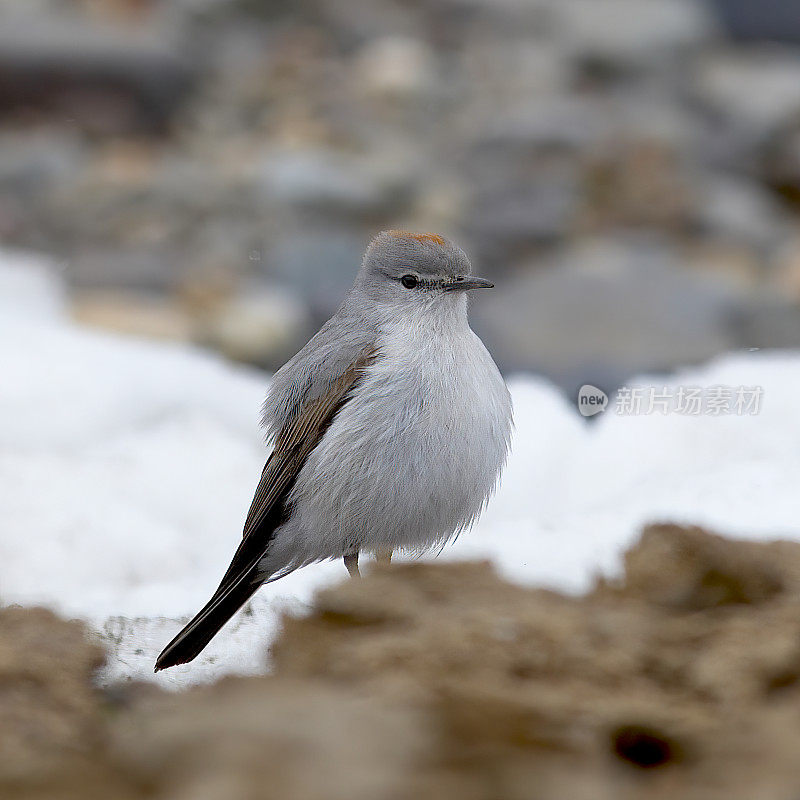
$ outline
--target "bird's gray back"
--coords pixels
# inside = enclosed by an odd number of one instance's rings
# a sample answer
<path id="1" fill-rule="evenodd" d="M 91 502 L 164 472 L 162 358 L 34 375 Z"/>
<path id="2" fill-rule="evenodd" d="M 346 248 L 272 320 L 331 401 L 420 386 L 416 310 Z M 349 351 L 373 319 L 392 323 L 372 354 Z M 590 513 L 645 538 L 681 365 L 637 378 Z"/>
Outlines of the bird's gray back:
<path id="1" fill-rule="evenodd" d="M 269 437 L 273 440 L 282 428 L 296 417 L 304 405 L 325 395 L 345 371 L 367 350 L 373 347 L 378 337 L 378 326 L 359 310 L 349 297 L 334 316 L 326 322 L 301 350 L 275 373 L 262 409 L 262 421 Z"/>

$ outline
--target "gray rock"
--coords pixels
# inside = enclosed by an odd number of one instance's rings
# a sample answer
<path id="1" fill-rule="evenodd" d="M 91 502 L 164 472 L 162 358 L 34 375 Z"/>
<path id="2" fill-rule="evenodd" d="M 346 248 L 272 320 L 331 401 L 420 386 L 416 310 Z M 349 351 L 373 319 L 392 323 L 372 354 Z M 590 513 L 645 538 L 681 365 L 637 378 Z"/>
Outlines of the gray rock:
<path id="1" fill-rule="evenodd" d="M 5 241 L 24 243 L 27 247 L 50 248 L 53 244 L 48 238 L 50 219 L 44 198 L 57 187 L 71 184 L 83 174 L 88 151 L 72 135 L 53 132 L 22 136 L 6 133 L 0 139 L 0 237 Z"/>
<path id="2" fill-rule="evenodd" d="M 71 285 L 83 288 L 97 287 L 159 292 L 170 292 L 178 285 L 184 268 L 186 256 L 182 250 L 171 247 L 158 247 L 107 245 L 98 244 L 94 246 L 78 246 L 68 259 L 65 277 Z"/>
<path id="3" fill-rule="evenodd" d="M 290 288 L 308 305 L 317 321 L 327 319 L 336 309 L 344 297 L 359 267 L 365 246 L 365 236 L 356 231 L 323 227 L 305 232 L 301 231 L 281 238 L 267 248 L 263 265 L 272 280 Z"/>
<path id="4" fill-rule="evenodd" d="M 800 196 L 800 120 L 796 120 L 770 142 L 763 154 L 761 161 L 761 175 L 773 186 L 796 201 Z"/>
<path id="5" fill-rule="evenodd" d="M 0 139 L 0 186 L 5 191 L 30 195 L 34 192 L 40 192 L 56 182 L 74 180 L 85 167 L 87 151 L 74 136 L 67 134 L 46 133 L 42 132 L 24 137 L 6 132 Z"/>
<path id="6" fill-rule="evenodd" d="M 511 150 L 515 156 L 525 151 L 539 153 L 543 151 L 581 151 L 609 139 L 615 126 L 606 109 L 598 102 L 577 96 L 559 95 L 538 100 L 534 106 L 528 102 L 492 118 L 484 130 L 474 137 L 471 156 L 479 158 L 480 152 L 495 149 L 506 151 Z"/>
<path id="7" fill-rule="evenodd" d="M 276 369 L 303 344 L 312 331 L 306 309 L 301 301 L 294 295 L 278 288 L 261 285 L 252 287 L 224 301 L 203 320 L 197 336 L 200 342 L 221 352 L 229 358 L 272 370 Z"/>
<path id="8" fill-rule="evenodd" d="M 606 118 L 613 127 L 614 145 L 619 150 L 632 143 L 647 142 L 657 143 L 662 146 L 672 148 L 676 153 L 689 151 L 699 131 L 699 125 L 694 112 L 690 108 L 664 93 L 642 92 L 604 98 L 603 107 Z"/>
<path id="9" fill-rule="evenodd" d="M 719 116 L 723 125 L 734 126 L 734 133 L 749 138 L 752 143 L 758 144 L 790 122 L 800 113 L 800 55 L 794 51 L 763 48 L 729 49 L 708 53 L 696 62 L 691 86 L 695 97 L 705 106 Z"/>
<path id="10" fill-rule="evenodd" d="M 729 175 L 705 175 L 695 175 L 696 185 L 694 195 L 695 207 L 693 211 L 694 223 L 705 233 L 743 243 L 766 252 L 784 238 L 785 221 L 783 212 L 775 198 L 755 182 Z"/>
<path id="11" fill-rule="evenodd" d="M 465 130 L 469 131 L 486 127 L 486 122 L 506 115 L 508 109 L 518 108 L 530 112 L 532 105 L 545 104 L 568 93 L 574 80 L 574 69 L 563 47 L 542 37 L 530 38 L 509 37 L 500 48 L 494 40 L 480 40 L 461 50 L 458 55 L 455 68 L 440 70 L 451 81 L 459 101 L 466 103 L 464 109 L 466 120 Z"/>
<path id="12" fill-rule="evenodd" d="M 785 294 L 774 291 L 762 291 L 748 298 L 748 303 L 735 315 L 736 346 L 742 348 L 800 348 L 800 305 L 789 300 Z"/>
<path id="13" fill-rule="evenodd" d="M 711 7 L 715 9 L 727 31 L 738 39 L 747 39 L 794 42 L 800 42 L 800 15 L 795 4 L 784 0 L 760 0 L 756 4 L 750 0 L 709 0 Z"/>
<path id="14" fill-rule="evenodd" d="M 362 48 L 354 62 L 354 80 L 368 95 L 391 101 L 422 101 L 429 97 L 437 82 L 437 62 L 433 52 L 425 42 L 414 37 L 386 36 L 371 41 Z"/>
<path id="15" fill-rule="evenodd" d="M 255 176 L 257 193 L 262 200 L 304 211 L 324 212 L 334 216 L 366 216 L 387 213 L 403 205 L 407 199 L 410 188 L 409 177 L 399 173 L 390 162 L 371 161 L 330 149 L 298 149 L 274 153 L 263 161 Z"/>
<path id="16" fill-rule="evenodd" d="M 604 240 L 569 249 L 553 261 L 500 283 L 494 293 L 473 304 L 473 321 L 504 370 L 538 370 L 572 392 L 585 383 L 613 387 L 635 372 L 667 370 L 706 359 L 738 344 L 735 315 L 745 307 L 744 290 L 724 278 L 684 270 L 675 254 L 660 244 L 643 240 Z"/>
<path id="17" fill-rule="evenodd" d="M 192 340 L 193 330 L 192 321 L 183 308 L 170 297 L 138 292 L 106 290 L 74 291 L 70 298 L 71 317 L 81 324 L 139 337 L 163 340 L 188 342 Z"/>
<path id="18" fill-rule="evenodd" d="M 536 177 L 527 179 L 523 176 L 511 177 L 504 181 L 482 186 L 476 191 L 467 210 L 465 227 L 469 232 L 481 262 L 503 263 L 520 253 L 540 245 L 553 243 L 566 237 L 576 220 L 580 202 L 580 186 L 577 172 L 565 165 L 561 168 L 540 171 Z"/>
<path id="19" fill-rule="evenodd" d="M 783 297 L 789 299 L 800 307 L 800 236 L 796 233 L 780 244 L 773 254 L 769 271 L 770 284 Z"/>
<path id="20" fill-rule="evenodd" d="M 714 36 L 716 30 L 713 18 L 701 3 L 690 0 L 561 0 L 555 6 L 557 18 L 554 34 L 573 55 L 575 59 L 613 69 L 650 71 L 662 65 L 665 59 L 675 60 Z"/>
<path id="21" fill-rule="evenodd" d="M 185 56 L 177 39 L 164 29 L 130 28 L 99 25 L 86 18 L 56 13 L 24 14 L 12 10 L 0 14 L 0 109 L 7 113 L 16 109 L 36 110 L 46 115 L 70 118 L 81 126 L 100 133 L 144 132 L 163 131 L 191 87 L 196 68 Z"/>

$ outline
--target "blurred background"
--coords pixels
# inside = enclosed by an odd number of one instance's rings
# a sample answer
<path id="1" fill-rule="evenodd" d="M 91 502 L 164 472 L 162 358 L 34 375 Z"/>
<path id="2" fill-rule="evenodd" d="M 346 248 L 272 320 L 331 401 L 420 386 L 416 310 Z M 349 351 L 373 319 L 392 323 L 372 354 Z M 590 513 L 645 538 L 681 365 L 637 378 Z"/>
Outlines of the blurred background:
<path id="1" fill-rule="evenodd" d="M 605 800 L 785 800 L 800 797 L 800 282 L 800 0 L 0 0 L 0 797 L 24 800 L 301 798 L 305 800 Z M 314 564 L 262 589 L 192 664 L 152 674 L 156 655 L 208 598 L 233 553 L 267 453 L 257 417 L 269 376 L 338 307 L 372 235 L 386 227 L 438 232 L 454 238 L 498 288 L 475 297 L 470 320 L 509 379 L 517 426 L 504 478 L 475 528 L 441 551 L 348 581 L 342 562 Z M 756 389 L 764 398 L 757 414 L 604 413 L 588 425 L 568 396 L 586 382 L 611 392 L 625 382 L 675 393 L 687 387 Z"/>
<path id="2" fill-rule="evenodd" d="M 569 392 L 586 381 L 611 390 L 633 372 L 670 370 L 732 349 L 800 346 L 800 5 L 792 0 L 418 0 L 278 0 L 4 0 L 0 6 L 0 245 L 50 255 L 62 266 L 74 318 L 84 323 L 150 337 L 200 343 L 237 360 L 272 370 L 297 349 L 341 301 L 370 237 L 385 227 L 449 233 L 471 254 L 477 272 L 495 278 L 498 288 L 473 306 L 473 323 L 505 371 L 538 370 Z"/>

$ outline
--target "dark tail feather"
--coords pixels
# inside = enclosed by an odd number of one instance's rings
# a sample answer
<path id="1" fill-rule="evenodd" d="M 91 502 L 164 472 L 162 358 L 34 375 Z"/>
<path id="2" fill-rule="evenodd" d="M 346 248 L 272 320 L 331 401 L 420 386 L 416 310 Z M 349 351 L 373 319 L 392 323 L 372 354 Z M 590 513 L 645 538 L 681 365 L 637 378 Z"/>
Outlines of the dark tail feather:
<path id="1" fill-rule="evenodd" d="M 157 659 L 154 671 L 157 672 L 163 669 L 192 661 L 236 612 L 255 592 L 262 584 L 262 579 L 253 580 L 251 571 L 223 590 L 217 592 L 185 627 L 164 649 Z"/>

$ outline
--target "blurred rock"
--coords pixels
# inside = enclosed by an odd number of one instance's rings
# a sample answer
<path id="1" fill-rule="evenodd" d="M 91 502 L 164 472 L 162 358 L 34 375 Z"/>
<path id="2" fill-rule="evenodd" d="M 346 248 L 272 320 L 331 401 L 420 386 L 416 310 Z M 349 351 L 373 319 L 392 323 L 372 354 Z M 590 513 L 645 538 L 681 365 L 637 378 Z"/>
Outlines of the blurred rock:
<path id="1" fill-rule="evenodd" d="M 0 790 L 4 798 L 149 798 L 156 800 L 280 797 L 297 798 L 520 800 L 531 797 L 531 786 L 542 800 L 679 797 L 688 800 L 780 800 L 791 796 L 800 779 L 796 755 L 800 742 L 800 543 L 730 541 L 698 528 L 661 524 L 648 527 L 625 555 L 624 574 L 579 597 L 509 585 L 485 563 L 405 563 L 373 568 L 361 581 L 348 581 L 319 593 L 308 613 L 284 618 L 284 630 L 273 649 L 272 677 L 236 678 L 177 694 L 129 683 L 99 691 L 92 685 L 92 672 L 102 657 L 79 623 L 67 623 L 40 609 L 0 610 Z"/>
<path id="2" fill-rule="evenodd" d="M 500 283 L 493 293 L 474 305 L 472 313 L 476 328 L 491 343 L 492 351 L 502 369 L 540 371 L 571 391 L 586 382 L 612 386 L 637 372 L 666 370 L 697 362 L 738 345 L 734 323 L 735 313 L 745 305 L 744 288 L 723 277 L 683 269 L 677 254 L 657 242 L 640 239 L 594 241 L 566 251 L 552 261 Z"/>
<path id="3" fill-rule="evenodd" d="M 509 110 L 488 121 L 485 129 L 476 135 L 471 154 L 472 158 L 480 157 L 485 151 L 511 158 L 525 155 L 529 156 L 549 151 L 591 151 L 610 138 L 614 129 L 613 124 L 600 103 L 572 96 L 558 95 L 540 99 L 532 106 L 529 101 Z"/>
<path id="4" fill-rule="evenodd" d="M 433 54 L 423 41 L 407 37 L 384 37 L 370 42 L 359 52 L 354 65 L 355 79 L 370 96 L 389 101 L 416 101 L 425 99 L 436 86 L 436 75 L 437 65 Z"/>
<path id="5" fill-rule="evenodd" d="M 733 312 L 734 337 L 703 334 L 717 322 L 688 323 L 709 356 L 717 346 L 775 335 L 772 345 L 794 341 L 794 292 L 786 304 L 771 295 L 792 280 L 765 267 L 780 260 L 800 198 L 800 55 L 796 49 L 725 41 L 710 4 L 691 0 L 449 0 L 414 3 L 327 0 L 278 6 L 242 0 L 7 1 L 0 16 L 0 200 L 0 238 L 6 245 L 50 253 L 69 266 L 64 273 L 73 288 L 162 295 L 167 298 L 211 272 L 227 274 L 230 287 L 263 280 L 286 288 L 310 311 L 312 328 L 336 309 L 371 237 L 382 228 L 409 227 L 446 233 L 469 249 L 478 271 L 495 277 L 533 275 L 564 250 L 593 250 L 595 240 L 645 234 L 671 252 L 663 269 L 690 267 L 753 297 Z M 504 365 L 533 366 L 530 341 L 563 339 L 545 325 L 510 332 L 531 318 L 513 309 L 514 296 L 497 291 L 504 299 L 491 302 L 509 349 Z M 679 292 L 693 292 L 696 284 L 678 275 L 668 305 L 680 312 Z M 252 344 L 232 350 L 271 359 Z M 686 307 L 706 310 L 687 296 Z M 768 3 L 763 18 L 777 17 Z"/>
<path id="6" fill-rule="evenodd" d="M 174 300 L 142 293 L 102 290 L 84 290 L 74 294 L 71 303 L 72 317 L 80 323 L 120 333 L 164 340 L 189 342 L 193 336 L 193 322 Z"/>
<path id="7" fill-rule="evenodd" d="M 611 145 L 595 155 L 588 155 L 583 175 L 580 229 L 585 235 L 605 230 L 645 228 L 677 233 L 690 224 L 694 200 L 690 177 L 680 162 L 680 157 L 676 149 L 653 138 L 634 139 L 633 129 L 628 131 L 631 138 L 615 146 Z"/>
<path id="8" fill-rule="evenodd" d="M 511 34 L 503 38 L 503 47 L 497 47 L 493 38 L 475 37 L 470 46 L 459 53 L 459 69 L 456 75 L 446 72 L 453 81 L 453 88 L 461 87 L 468 102 L 468 113 L 486 115 L 489 111 L 488 120 L 504 115 L 509 108 L 529 109 L 532 104 L 568 98 L 574 75 L 574 65 L 562 44 L 545 36 L 535 35 L 528 38 L 522 36 L 510 20 L 515 13 L 509 9 L 512 4 L 482 3 L 480 14 L 495 12 L 491 30 L 497 31 L 500 25 L 505 24 L 512 28 Z M 519 3 L 518 7 L 524 7 L 534 18 L 538 15 L 550 20 L 545 4 Z"/>
<path id="9" fill-rule="evenodd" d="M 774 559 L 774 552 L 757 543 L 741 542 L 734 548 L 724 538 L 711 536 L 700 528 L 682 528 L 670 525 L 650 525 L 644 532 L 638 545 L 625 554 L 625 587 L 627 592 L 645 597 L 648 602 L 677 610 L 694 611 L 732 604 L 760 604 L 774 598 L 784 590 L 784 578 Z"/>
<path id="10" fill-rule="evenodd" d="M 252 798 L 267 796 L 316 800 L 374 800 L 413 796 L 410 792 L 419 779 L 418 772 L 434 744 L 434 731 L 425 729 L 419 711 L 369 698 L 352 691 L 315 686 L 308 682 L 228 679 L 212 687 L 160 698 L 134 713 L 121 725 L 116 745 L 138 778 L 157 788 L 157 797 Z"/>
<path id="11" fill-rule="evenodd" d="M 376 163 L 332 150 L 311 149 L 307 150 L 292 150 L 271 155 L 262 162 L 257 175 L 258 190 L 264 199 L 304 211 L 324 212 L 332 217 L 365 217 L 397 211 L 407 198 L 409 187 L 408 177 L 401 174 L 389 163 Z"/>
<path id="12" fill-rule="evenodd" d="M 52 250 L 53 242 L 50 236 L 51 221 L 43 198 L 63 185 L 69 185 L 79 178 L 85 168 L 87 151 L 72 133 L 40 132 L 23 137 L 9 132 L 0 136 L 0 237 L 5 241 L 22 241 L 30 249 Z"/>
<path id="13" fill-rule="evenodd" d="M 279 238 L 268 250 L 265 261 L 266 270 L 272 279 L 294 290 L 309 306 L 316 320 L 321 323 L 336 310 L 350 287 L 361 262 L 366 243 L 362 236 L 352 230 L 316 225 L 314 230 L 302 231 Z"/>
<path id="14" fill-rule="evenodd" d="M 746 292 L 754 292 L 764 283 L 765 273 L 769 274 L 769 264 L 754 250 L 735 241 L 730 241 L 710 238 L 682 249 L 682 260 L 686 267 L 703 272 L 712 273 L 737 284 Z"/>
<path id="15" fill-rule="evenodd" d="M 699 227 L 700 231 L 733 242 L 737 241 L 750 246 L 754 249 L 766 252 L 784 237 L 784 213 L 773 196 L 753 182 L 724 175 L 695 176 L 696 186 L 694 193 L 693 223 Z"/>
<path id="16" fill-rule="evenodd" d="M 775 254 L 771 274 L 772 284 L 778 292 L 788 297 L 800 306 L 800 237 L 797 233 L 782 244 Z"/>
<path id="17" fill-rule="evenodd" d="M 78 245 L 68 262 L 66 274 L 72 285 L 82 289 L 95 288 L 149 293 L 154 292 L 171 292 L 179 282 L 187 255 L 174 245 L 163 246 L 131 245 L 123 246 L 107 244 L 85 249 Z"/>
<path id="18" fill-rule="evenodd" d="M 22 195 L 30 200 L 34 193 L 50 186 L 57 181 L 74 179 L 85 165 L 86 152 L 75 137 L 69 134 L 59 135 L 42 133 L 23 138 L 6 132 L 0 139 L 0 183 L 10 192 Z"/>
<path id="19" fill-rule="evenodd" d="M 713 36 L 715 29 L 712 16 L 708 14 L 702 4 L 688 0 L 564 0 L 553 5 L 557 16 L 556 35 L 561 36 L 575 58 L 592 68 L 603 70 L 645 71 L 662 67 L 665 59 L 675 61 Z"/>
<path id="20" fill-rule="evenodd" d="M 763 176 L 775 190 L 790 201 L 795 209 L 800 201 L 800 120 L 796 120 L 791 124 L 785 126 L 783 130 L 777 134 L 764 150 L 761 165 Z"/>
<path id="21" fill-rule="evenodd" d="M 519 178 L 485 185 L 476 191 L 467 210 L 466 224 L 480 260 L 502 262 L 534 246 L 559 241 L 567 236 L 577 221 L 579 211 L 580 195 L 577 175 L 568 168 L 557 168 L 540 172 L 536 179 L 530 182 Z"/>
<path id="22" fill-rule="evenodd" d="M 800 625 L 796 618 L 800 594 L 800 545 L 788 542 L 761 544 L 723 540 L 700 530 L 666 525 L 650 527 L 628 553 L 624 578 L 581 599 L 507 586 L 484 565 L 401 565 L 319 594 L 312 615 L 287 621 L 284 634 L 273 650 L 277 677 L 301 677 L 368 694 L 406 697 L 432 711 L 440 735 L 438 757 L 468 776 L 474 796 L 528 798 L 533 784 L 542 798 L 659 797 L 663 792 L 684 798 L 780 797 L 783 779 L 791 787 L 800 777 L 791 742 L 800 741 L 796 712 Z"/>
<path id="23" fill-rule="evenodd" d="M 758 49 L 729 49 L 705 54 L 697 61 L 692 88 L 698 99 L 713 112 L 720 115 L 724 125 L 733 127 L 734 131 L 751 142 L 760 144 L 783 125 L 793 120 L 800 110 L 800 54 L 790 51 L 762 48 Z"/>
<path id="24" fill-rule="evenodd" d="M 735 316 L 736 344 L 741 347 L 754 348 L 800 348 L 800 307 L 795 299 L 789 299 L 784 292 L 766 289 L 756 294 L 752 295 Z"/>
<path id="25" fill-rule="evenodd" d="M 782 0 L 761 0 L 756 5 L 748 0 L 708 0 L 710 6 L 717 12 L 728 31 L 736 38 L 743 39 L 795 42 L 800 42 L 800 20 L 793 5 Z"/>
<path id="26" fill-rule="evenodd" d="M 0 713 L 0 790 L 5 798 L 9 786 L 21 781 L 31 784 L 48 783 L 51 773 L 70 760 L 88 765 L 92 753 L 102 742 L 103 711 L 101 702 L 91 685 L 92 674 L 103 662 L 104 656 L 100 646 L 90 640 L 87 630 L 81 623 L 64 621 L 48 610 L 11 607 L 0 609 Z"/>
<path id="27" fill-rule="evenodd" d="M 290 293 L 272 288 L 257 287 L 228 298 L 201 319 L 197 335 L 199 342 L 218 350 L 231 359 L 264 367 L 272 370 L 276 369 L 305 343 L 306 338 L 312 333 L 306 310 L 301 301 Z"/>
<path id="28" fill-rule="evenodd" d="M 49 117 L 68 117 L 84 129 L 97 133 L 163 132 L 191 86 L 193 68 L 181 54 L 176 41 L 161 32 L 87 24 L 62 14 L 29 15 L 12 11 L 0 15 L 0 108 L 5 114 L 34 112 Z"/>
<path id="29" fill-rule="evenodd" d="M 608 96 L 603 103 L 608 118 L 613 121 L 612 128 L 614 140 L 612 146 L 617 152 L 629 145 L 635 147 L 642 144 L 657 146 L 672 153 L 677 160 L 694 153 L 697 139 L 702 128 L 702 123 L 692 106 L 678 101 L 667 92 L 650 91 Z M 685 171 L 696 166 L 690 163 L 683 163 L 680 168 Z"/>

